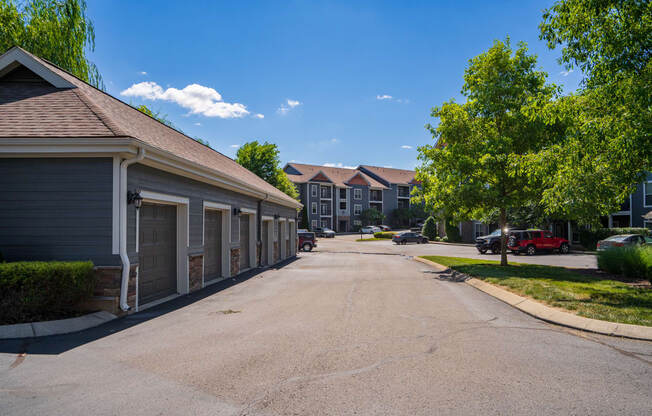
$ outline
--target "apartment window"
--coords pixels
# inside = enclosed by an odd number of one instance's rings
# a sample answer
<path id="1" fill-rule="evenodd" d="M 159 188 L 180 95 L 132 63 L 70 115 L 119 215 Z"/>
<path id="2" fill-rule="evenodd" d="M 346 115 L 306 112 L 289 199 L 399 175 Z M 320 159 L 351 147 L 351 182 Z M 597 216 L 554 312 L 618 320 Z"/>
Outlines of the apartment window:
<path id="1" fill-rule="evenodd" d="M 315 202 L 314 201 L 311 205 L 311 213 L 313 214 L 317 214 L 317 203 Z"/>
<path id="2" fill-rule="evenodd" d="M 340 200 L 339 205 L 339 209 L 342 210 L 346 210 L 347 208 L 347 201 L 345 200 Z"/>
<path id="3" fill-rule="evenodd" d="M 324 228 L 328 228 L 329 225 L 328 220 L 324 219 L 322 219 L 321 222 L 321 227 Z"/>
<path id="4" fill-rule="evenodd" d="M 322 203 L 321 206 L 321 215 L 331 215 L 331 211 L 330 204 L 328 203 Z"/>
<path id="5" fill-rule="evenodd" d="M 382 190 L 371 190 L 370 193 L 370 201 L 382 201 Z"/>
<path id="6" fill-rule="evenodd" d="M 644 185 L 644 206 L 647 207 L 652 207 L 652 181 L 650 182 L 645 182 Z"/>
<path id="7" fill-rule="evenodd" d="M 354 207 L 354 215 L 360 215 L 362 210 L 362 205 L 360 204 L 355 204 Z"/>
<path id="8" fill-rule="evenodd" d="M 345 188 L 341 188 L 338 192 L 339 192 L 339 209 L 342 210 L 347 210 L 347 193 Z"/>
<path id="9" fill-rule="evenodd" d="M 409 198 L 410 190 L 409 191 L 409 186 L 398 186 L 398 197 L 401 198 Z"/>
<path id="10" fill-rule="evenodd" d="M 317 197 L 318 193 L 318 186 L 316 185 L 312 185 L 311 188 L 311 196 L 313 197 Z"/>
<path id="11" fill-rule="evenodd" d="M 311 226 L 313 230 L 318 226 L 318 221 L 316 220 L 312 220 L 311 222 Z"/>
<path id="12" fill-rule="evenodd" d="M 339 195 L 340 199 L 346 199 L 346 193 L 347 195 L 346 188 L 340 188 L 339 191 Z"/>
<path id="13" fill-rule="evenodd" d="M 356 188 L 355 190 L 354 188 L 354 199 L 359 200 L 363 199 L 362 198 L 362 189 L 360 189 Z"/>

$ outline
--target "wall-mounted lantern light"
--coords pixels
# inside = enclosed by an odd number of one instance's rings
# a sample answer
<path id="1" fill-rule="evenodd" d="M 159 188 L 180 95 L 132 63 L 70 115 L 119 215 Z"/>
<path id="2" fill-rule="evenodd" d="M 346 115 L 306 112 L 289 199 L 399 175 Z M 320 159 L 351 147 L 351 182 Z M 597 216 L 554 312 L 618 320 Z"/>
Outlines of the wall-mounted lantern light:
<path id="1" fill-rule="evenodd" d="M 241 213 L 241 209 L 239 208 L 233 208 L 233 215 L 235 216 L 239 216 Z"/>
<path id="2" fill-rule="evenodd" d="M 131 192 L 133 191 L 128 191 L 127 194 L 127 204 L 131 204 L 133 203 L 136 209 L 139 209 L 142 205 L 142 201 L 143 199 L 139 191 Z"/>

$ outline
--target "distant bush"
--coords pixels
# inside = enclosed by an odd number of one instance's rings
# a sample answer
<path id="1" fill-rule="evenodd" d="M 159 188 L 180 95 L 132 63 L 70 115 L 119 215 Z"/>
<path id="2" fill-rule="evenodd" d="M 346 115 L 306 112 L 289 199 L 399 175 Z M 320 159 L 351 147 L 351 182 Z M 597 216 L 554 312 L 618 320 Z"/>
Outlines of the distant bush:
<path id="1" fill-rule="evenodd" d="M 441 241 L 444 242 L 448 242 L 449 240 L 448 236 L 445 236 L 441 238 Z"/>
<path id="2" fill-rule="evenodd" d="M 0 264 L 0 324 L 9 324 L 66 318 L 74 314 L 80 302 L 91 296 L 94 283 L 93 263 L 89 261 L 85 262 L 13 262 Z"/>
<path id="3" fill-rule="evenodd" d="M 597 259 L 599 268 L 609 273 L 616 274 L 621 274 L 629 278 L 636 279 L 652 279 L 652 247 L 645 247 L 635 246 L 633 247 L 615 247 L 602 251 L 598 252 Z"/>
<path id="4" fill-rule="evenodd" d="M 378 232 L 374 233 L 374 237 L 376 238 L 385 239 L 392 239 L 392 238 L 395 234 L 395 232 L 386 231 L 384 232 Z"/>
<path id="5" fill-rule="evenodd" d="M 453 223 L 449 220 L 446 220 L 445 225 L 446 240 L 444 241 L 457 242 L 461 242 L 461 238 L 458 225 Z"/>
<path id="6" fill-rule="evenodd" d="M 608 238 L 609 236 L 623 234 L 639 234 L 646 237 L 650 234 L 648 228 L 598 228 L 596 229 L 580 229 L 579 239 L 582 246 L 590 250 L 595 250 L 597 246 L 598 241 Z"/>
<path id="7" fill-rule="evenodd" d="M 437 236 L 437 227 L 435 219 L 431 216 L 429 216 L 426 220 L 423 226 L 422 233 L 422 234 L 430 240 L 434 240 Z"/>

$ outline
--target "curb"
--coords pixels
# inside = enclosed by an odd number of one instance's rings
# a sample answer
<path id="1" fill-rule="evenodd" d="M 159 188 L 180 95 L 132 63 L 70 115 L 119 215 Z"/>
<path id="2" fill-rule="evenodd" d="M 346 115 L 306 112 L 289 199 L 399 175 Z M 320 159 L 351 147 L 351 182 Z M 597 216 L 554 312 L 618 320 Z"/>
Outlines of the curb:
<path id="1" fill-rule="evenodd" d="M 0 339 L 14 339 L 38 337 L 64 334 L 81 331 L 90 328 L 98 326 L 117 318 L 117 316 L 105 311 L 97 312 L 74 318 L 59 320 L 37 322 L 7 325 L 0 326 Z"/>
<path id="2" fill-rule="evenodd" d="M 494 285 L 475 278 L 468 278 L 465 283 L 506 303 L 535 318 L 551 323 L 584 331 L 608 335 L 648 341 L 652 341 L 652 327 L 604 321 L 582 317 L 547 306 L 528 298 L 520 296 Z M 440 271 L 449 270 L 444 266 L 426 259 L 414 257 L 417 261 L 431 266 Z"/>

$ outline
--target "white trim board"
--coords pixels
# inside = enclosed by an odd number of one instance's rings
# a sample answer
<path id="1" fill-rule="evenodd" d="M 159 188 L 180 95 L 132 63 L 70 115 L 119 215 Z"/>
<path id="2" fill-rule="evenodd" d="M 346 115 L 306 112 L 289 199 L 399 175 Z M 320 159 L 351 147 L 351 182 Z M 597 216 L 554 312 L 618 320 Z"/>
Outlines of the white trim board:
<path id="1" fill-rule="evenodd" d="M 222 274 L 221 278 L 223 279 L 231 276 L 230 259 L 230 251 L 231 229 L 232 218 L 231 211 L 231 205 L 203 200 L 202 219 L 202 249 L 205 242 L 205 210 L 218 210 L 222 212 L 222 218 L 224 221 L 222 229 L 222 240 L 221 244 L 222 252 Z M 202 270 L 202 287 L 204 287 L 211 282 L 222 280 L 220 279 L 214 279 L 210 281 L 204 281 L 204 274 Z"/>

